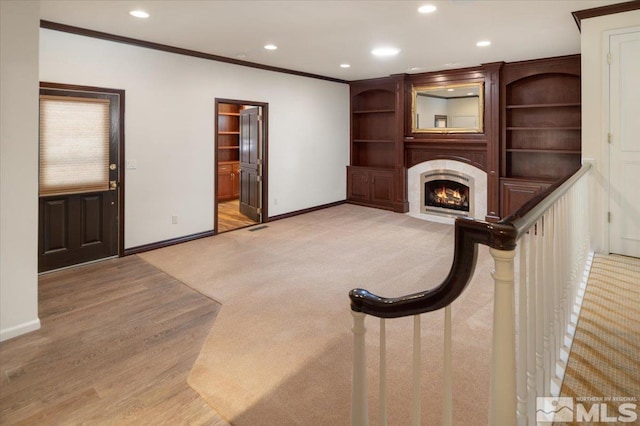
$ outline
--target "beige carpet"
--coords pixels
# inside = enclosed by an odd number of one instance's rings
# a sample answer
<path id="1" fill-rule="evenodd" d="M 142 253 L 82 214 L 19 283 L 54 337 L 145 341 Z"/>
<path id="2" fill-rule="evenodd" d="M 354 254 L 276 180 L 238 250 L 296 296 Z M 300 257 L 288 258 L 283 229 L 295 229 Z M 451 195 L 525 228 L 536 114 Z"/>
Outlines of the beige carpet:
<path id="1" fill-rule="evenodd" d="M 253 232 L 246 229 L 141 254 L 142 258 L 208 296 L 223 303 L 222 309 L 191 373 L 189 382 L 218 413 L 235 425 L 345 425 L 349 423 L 352 353 L 351 318 L 347 291 L 360 286 L 386 296 L 397 296 L 435 286 L 447 275 L 452 257 L 453 227 L 420 220 L 399 214 L 345 204 L 335 207 L 270 223 L 267 228 Z M 490 275 L 492 264 L 486 247 L 481 247 L 477 277 L 453 307 L 454 347 L 454 423 L 461 425 L 487 425 L 493 284 Z M 411 345 L 411 318 L 387 321 L 390 406 L 390 425 L 409 425 Z M 423 315 L 423 424 L 440 424 L 441 406 L 442 334 L 442 312 Z M 377 424 L 378 319 L 368 317 L 368 359 L 372 424 Z"/>
<path id="2" fill-rule="evenodd" d="M 640 405 L 640 259 L 614 255 L 596 255 L 591 270 L 560 396 L 578 398 L 592 397 L 599 398 L 610 398 L 619 397 L 626 398 Z M 606 401 L 610 415 L 617 415 L 617 408 L 620 402 Z M 592 403 L 585 403 L 587 409 Z"/>

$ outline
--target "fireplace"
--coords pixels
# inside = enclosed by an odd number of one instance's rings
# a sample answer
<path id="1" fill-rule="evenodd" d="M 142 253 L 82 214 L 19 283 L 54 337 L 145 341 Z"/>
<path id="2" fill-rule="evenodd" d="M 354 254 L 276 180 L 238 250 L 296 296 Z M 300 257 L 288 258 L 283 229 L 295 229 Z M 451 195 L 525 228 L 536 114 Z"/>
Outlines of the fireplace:
<path id="1" fill-rule="evenodd" d="M 407 189 L 409 205 L 409 215 L 420 219 L 441 223 L 453 224 L 456 218 L 466 216 L 476 219 L 484 220 L 487 214 L 487 173 L 473 165 L 450 159 L 436 159 L 422 162 L 410 167 L 407 172 Z M 447 180 L 469 187 L 468 192 L 468 212 L 463 210 L 438 208 L 440 206 L 425 206 L 425 184 L 427 180 Z"/>
<path id="2" fill-rule="evenodd" d="M 464 216 L 468 216 L 473 217 L 473 207 L 474 179 L 470 176 L 451 170 L 436 170 L 421 174 L 421 213 L 437 214 L 451 217 Z"/>

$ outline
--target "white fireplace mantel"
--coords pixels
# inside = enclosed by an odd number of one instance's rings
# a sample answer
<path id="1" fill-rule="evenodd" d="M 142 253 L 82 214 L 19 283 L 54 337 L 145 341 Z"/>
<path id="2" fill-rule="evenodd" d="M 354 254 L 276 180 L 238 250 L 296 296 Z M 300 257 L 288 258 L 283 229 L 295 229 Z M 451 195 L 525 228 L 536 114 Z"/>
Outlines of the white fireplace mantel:
<path id="1" fill-rule="evenodd" d="M 408 215 L 422 219 L 436 222 L 453 224 L 455 219 L 451 217 L 441 215 L 421 213 L 421 176 L 423 173 L 437 170 L 451 170 L 471 176 L 475 182 L 473 198 L 473 218 L 484 220 L 487 213 L 487 174 L 482 170 L 466 163 L 453 160 L 432 160 L 417 164 L 408 169 L 407 177 L 409 209 Z"/>

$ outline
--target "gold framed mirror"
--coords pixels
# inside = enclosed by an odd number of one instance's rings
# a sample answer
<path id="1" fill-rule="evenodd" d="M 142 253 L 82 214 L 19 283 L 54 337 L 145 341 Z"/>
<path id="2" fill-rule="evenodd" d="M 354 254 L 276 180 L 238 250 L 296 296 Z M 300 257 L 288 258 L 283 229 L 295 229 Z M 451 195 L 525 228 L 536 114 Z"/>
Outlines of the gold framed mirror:
<path id="1" fill-rule="evenodd" d="M 483 133 L 483 97 L 484 87 L 483 83 L 466 83 L 464 84 L 449 84 L 426 86 L 413 86 L 412 91 L 412 133 Z"/>

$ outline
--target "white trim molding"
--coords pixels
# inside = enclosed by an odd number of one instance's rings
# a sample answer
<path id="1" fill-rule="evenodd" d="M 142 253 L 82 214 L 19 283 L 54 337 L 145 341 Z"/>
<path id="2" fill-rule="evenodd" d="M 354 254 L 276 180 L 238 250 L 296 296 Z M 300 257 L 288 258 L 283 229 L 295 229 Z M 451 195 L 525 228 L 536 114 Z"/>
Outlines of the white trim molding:
<path id="1" fill-rule="evenodd" d="M 0 342 L 11 339 L 30 332 L 40 329 L 41 325 L 39 318 L 11 327 L 0 330 Z"/>

